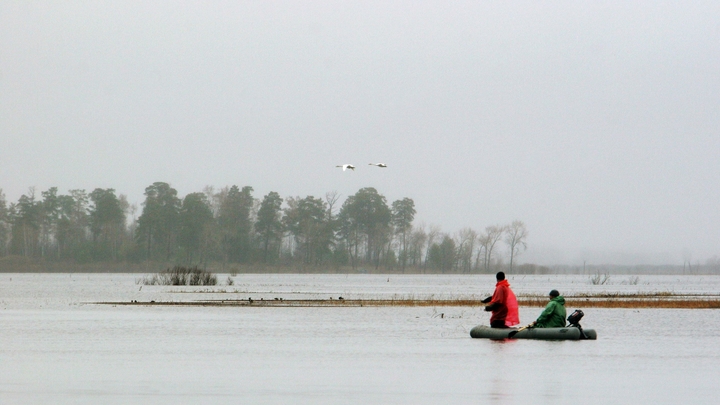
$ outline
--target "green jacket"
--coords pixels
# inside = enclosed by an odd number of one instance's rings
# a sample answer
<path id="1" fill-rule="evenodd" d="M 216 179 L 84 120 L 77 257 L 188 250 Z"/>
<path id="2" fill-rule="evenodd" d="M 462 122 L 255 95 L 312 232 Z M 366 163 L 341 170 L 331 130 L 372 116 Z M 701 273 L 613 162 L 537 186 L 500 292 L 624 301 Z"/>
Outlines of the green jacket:
<path id="1" fill-rule="evenodd" d="M 551 299 L 543 311 L 537 319 L 535 327 L 539 328 L 566 327 L 566 310 L 564 306 L 565 300 L 562 296 L 558 296 Z"/>

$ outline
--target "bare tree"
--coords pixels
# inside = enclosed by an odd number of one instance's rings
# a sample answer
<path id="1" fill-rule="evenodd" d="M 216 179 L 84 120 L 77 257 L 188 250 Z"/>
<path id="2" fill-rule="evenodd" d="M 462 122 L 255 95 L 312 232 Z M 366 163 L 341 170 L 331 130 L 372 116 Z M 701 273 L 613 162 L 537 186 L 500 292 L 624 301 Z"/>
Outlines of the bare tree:
<path id="1" fill-rule="evenodd" d="M 484 268 L 484 260 L 485 256 L 484 256 L 486 244 L 485 236 L 480 235 L 477 237 L 478 247 L 476 253 L 476 257 L 474 267 L 477 269 Z M 481 257 L 483 261 L 481 265 Z"/>
<path id="2" fill-rule="evenodd" d="M 683 273 L 684 275 L 686 270 L 686 266 L 687 264 L 688 273 L 692 275 L 692 265 L 691 261 L 692 257 L 691 253 L 689 250 L 685 249 L 683 253 Z"/>
<path id="3" fill-rule="evenodd" d="M 467 273 L 471 272 L 473 265 L 473 255 L 478 237 L 477 232 L 470 228 L 463 228 L 458 233 L 456 237 L 458 267 L 462 273 Z"/>
<path id="4" fill-rule="evenodd" d="M 491 263 L 493 258 L 493 253 L 495 245 L 502 237 L 505 231 L 505 227 L 497 225 L 493 226 L 485 227 L 485 233 L 478 238 L 480 244 L 484 254 L 483 265 L 485 271 L 490 272 Z"/>
<path id="5" fill-rule="evenodd" d="M 328 208 L 328 222 L 332 224 L 334 212 L 334 206 L 337 202 L 340 197 L 340 196 L 337 191 L 330 191 L 332 192 L 327 192 L 325 195 L 325 200 L 327 204 Z"/>
<path id="6" fill-rule="evenodd" d="M 528 233 L 524 222 L 516 220 L 506 227 L 506 232 L 505 241 L 508 245 L 510 253 L 510 271 L 513 271 L 514 258 L 527 248 L 527 245 L 525 241 Z"/>

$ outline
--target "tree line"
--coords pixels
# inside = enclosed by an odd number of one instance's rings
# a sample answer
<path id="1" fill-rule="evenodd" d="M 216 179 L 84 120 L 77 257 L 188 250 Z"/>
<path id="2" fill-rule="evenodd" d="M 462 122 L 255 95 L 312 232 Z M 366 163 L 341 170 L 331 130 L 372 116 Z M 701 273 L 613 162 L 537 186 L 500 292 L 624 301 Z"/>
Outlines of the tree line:
<path id="1" fill-rule="evenodd" d="M 156 182 L 146 188 L 141 211 L 112 189 L 73 190 L 60 195 L 56 186 L 42 192 L 38 198 L 33 187 L 16 202 L 8 203 L 0 188 L 0 257 L 13 255 L 50 261 L 99 262 L 129 262 L 158 261 L 205 266 L 211 263 L 348 267 L 358 270 L 370 268 L 397 271 L 463 272 L 490 272 L 499 267 L 512 269 L 519 254 L 526 250 L 527 228 L 521 220 L 507 225 L 487 226 L 482 233 L 467 227 L 452 235 L 441 231 L 439 227 L 414 224 L 416 212 L 413 199 L 405 198 L 388 203 L 385 197 L 372 187 L 363 188 L 340 204 L 337 192 L 330 192 L 322 197 L 282 197 L 275 191 L 260 198 L 253 197 L 253 187 L 228 186 L 216 191 L 213 187 L 179 197 L 176 189 L 166 182 Z"/>

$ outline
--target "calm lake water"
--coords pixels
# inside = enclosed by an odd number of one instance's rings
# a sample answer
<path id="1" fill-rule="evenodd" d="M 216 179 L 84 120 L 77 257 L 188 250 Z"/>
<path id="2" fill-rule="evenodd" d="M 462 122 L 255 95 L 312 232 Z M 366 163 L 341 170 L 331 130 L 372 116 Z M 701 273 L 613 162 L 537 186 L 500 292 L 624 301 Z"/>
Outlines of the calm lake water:
<path id="1" fill-rule="evenodd" d="M 0 274 L 0 404 L 526 404 L 718 404 L 720 389 L 720 310 L 626 309 L 585 309 L 584 327 L 597 329 L 598 341 L 493 341 L 469 338 L 469 330 L 479 323 L 487 324 L 490 316 L 479 308 L 455 307 L 316 308 L 298 307 L 177 307 L 96 305 L 97 301 L 188 301 L 213 299 L 334 298 L 430 298 L 484 297 L 493 291 L 494 276 L 240 275 L 233 277 L 234 284 L 209 287 L 142 286 L 136 283 L 142 274 Z M 545 294 L 554 287 L 564 294 L 583 292 L 660 292 L 720 294 L 720 276 L 612 276 L 609 285 L 591 285 L 588 276 L 544 276 L 510 276 L 511 287 L 519 294 Z M 540 313 L 541 308 L 521 308 L 521 321 L 528 324 Z M 228 274 L 218 278 L 225 285 Z"/>

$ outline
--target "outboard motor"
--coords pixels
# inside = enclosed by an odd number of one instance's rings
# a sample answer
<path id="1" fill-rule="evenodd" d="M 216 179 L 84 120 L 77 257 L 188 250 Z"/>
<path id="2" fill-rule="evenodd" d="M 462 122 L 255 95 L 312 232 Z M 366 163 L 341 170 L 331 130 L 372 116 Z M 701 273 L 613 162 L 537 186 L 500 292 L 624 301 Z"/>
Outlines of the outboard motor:
<path id="1" fill-rule="evenodd" d="M 567 319 L 570 325 L 576 327 L 580 327 L 579 322 L 582 318 L 584 314 L 582 310 L 575 310 Z"/>
<path id="2" fill-rule="evenodd" d="M 580 339 L 588 339 L 588 336 L 584 332 L 579 322 L 583 318 L 584 314 L 582 310 L 577 309 L 567 318 L 570 327 L 577 327 L 580 331 Z"/>

